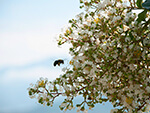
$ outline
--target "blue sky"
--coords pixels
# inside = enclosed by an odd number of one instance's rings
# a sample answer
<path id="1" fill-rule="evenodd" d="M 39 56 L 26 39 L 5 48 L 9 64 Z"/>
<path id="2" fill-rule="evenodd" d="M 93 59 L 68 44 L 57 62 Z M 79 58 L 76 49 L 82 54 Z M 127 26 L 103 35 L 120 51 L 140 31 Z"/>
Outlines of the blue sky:
<path id="1" fill-rule="evenodd" d="M 42 111 L 45 113 L 61 113 L 58 107 L 62 99 L 58 98 L 53 108 L 45 107 L 37 103 L 37 100 L 33 100 L 28 97 L 27 89 L 30 83 L 34 83 L 41 77 L 46 77 L 50 79 L 48 80 L 53 80 L 61 74 L 61 70 L 62 66 L 60 67 L 53 67 L 53 61 L 58 58 L 63 58 L 65 59 L 66 66 L 70 57 L 68 54 L 68 45 L 62 46 L 62 48 L 57 47 L 56 37 L 61 33 L 61 29 L 67 25 L 69 19 L 74 18 L 76 14 L 80 13 L 81 11 L 79 8 L 79 0 L 0 0 L 0 61 L 0 92 L 1 90 L 0 97 L 0 113 L 41 113 Z M 89 111 L 89 113 L 109 113 L 110 109 L 111 109 L 111 105 L 107 103 L 107 105 L 98 105 L 93 111 Z M 68 112 L 66 113 L 71 113 L 74 111 Z"/>

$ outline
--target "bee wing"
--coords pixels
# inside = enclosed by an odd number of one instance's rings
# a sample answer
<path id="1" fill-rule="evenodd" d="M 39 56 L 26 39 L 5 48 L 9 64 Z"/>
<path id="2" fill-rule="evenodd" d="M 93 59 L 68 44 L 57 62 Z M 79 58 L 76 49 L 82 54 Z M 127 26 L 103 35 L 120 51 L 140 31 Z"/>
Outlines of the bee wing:
<path id="1" fill-rule="evenodd" d="M 53 65 L 56 66 L 58 63 L 58 61 L 56 60 Z"/>
<path id="2" fill-rule="evenodd" d="M 64 60 L 60 60 L 62 61 L 60 63 L 64 64 Z"/>

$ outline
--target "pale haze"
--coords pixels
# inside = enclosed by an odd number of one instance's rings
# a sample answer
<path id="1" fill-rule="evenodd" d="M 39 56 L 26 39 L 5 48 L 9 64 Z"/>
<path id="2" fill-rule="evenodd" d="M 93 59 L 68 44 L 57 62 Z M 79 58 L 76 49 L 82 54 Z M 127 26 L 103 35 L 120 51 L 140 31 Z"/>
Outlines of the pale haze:
<path id="1" fill-rule="evenodd" d="M 60 47 L 57 46 L 57 42 L 56 40 L 61 32 L 63 28 L 67 26 L 69 19 L 76 17 L 74 16 L 82 11 L 79 8 L 79 0 L 0 0 L 0 93 L 0 113 L 62 113 L 64 112 L 59 110 L 59 105 L 63 99 L 62 97 L 57 99 L 55 102 L 54 107 L 42 107 L 44 105 L 38 104 L 36 99 L 31 99 L 28 97 L 28 93 L 27 89 L 30 83 L 35 83 L 41 77 L 46 77 L 50 80 L 53 80 L 61 74 L 61 70 L 63 66 L 57 67 L 53 67 L 53 62 L 58 58 L 65 59 L 65 66 L 67 66 L 70 58 L 71 58 L 68 53 L 69 46 L 67 45 Z M 110 103 L 105 103 L 107 104 L 103 105 L 98 104 L 92 111 L 89 111 L 89 113 L 108 113 L 112 107 Z M 74 113 L 77 111 L 75 110 L 71 111 L 67 111 L 66 113 Z M 77 98 L 76 102 L 77 104 L 78 100 Z"/>

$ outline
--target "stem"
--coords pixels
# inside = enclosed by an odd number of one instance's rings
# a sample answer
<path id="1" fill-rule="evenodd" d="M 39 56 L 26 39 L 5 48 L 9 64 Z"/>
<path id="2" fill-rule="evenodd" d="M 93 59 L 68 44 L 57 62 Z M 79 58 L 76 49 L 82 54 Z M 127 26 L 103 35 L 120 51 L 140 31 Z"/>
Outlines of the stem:
<path id="1" fill-rule="evenodd" d="M 135 0 L 133 0 L 134 6 L 135 8 L 136 4 Z"/>
<path id="2" fill-rule="evenodd" d="M 139 108 L 137 109 L 138 111 L 143 108 L 141 107 L 144 107 L 144 105 L 148 104 L 145 102 L 144 101 L 143 105 L 139 106 Z M 149 100 L 150 98 L 150 97 L 148 98 Z M 147 100 L 147 99 L 146 98 L 146 100 Z"/>
<path id="3" fill-rule="evenodd" d="M 133 8 L 131 0 L 129 0 L 131 8 Z"/>
<path id="4" fill-rule="evenodd" d="M 146 26 L 150 24 L 150 18 L 145 24 L 143 28 L 142 27 L 142 31 L 146 29 L 148 27 Z"/>

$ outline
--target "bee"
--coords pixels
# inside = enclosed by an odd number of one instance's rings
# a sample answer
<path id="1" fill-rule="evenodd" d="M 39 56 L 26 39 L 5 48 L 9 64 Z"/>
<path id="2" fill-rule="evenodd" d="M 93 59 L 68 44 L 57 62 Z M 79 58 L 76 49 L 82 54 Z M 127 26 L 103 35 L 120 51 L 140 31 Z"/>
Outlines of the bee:
<path id="1" fill-rule="evenodd" d="M 60 59 L 59 59 L 55 61 L 53 65 L 56 66 L 56 65 L 60 66 L 60 64 L 64 64 L 64 60 Z"/>

